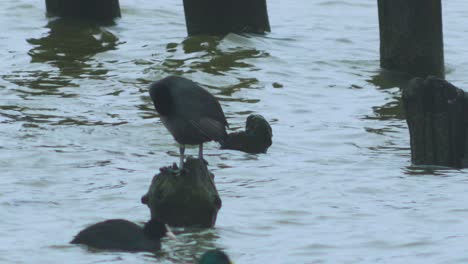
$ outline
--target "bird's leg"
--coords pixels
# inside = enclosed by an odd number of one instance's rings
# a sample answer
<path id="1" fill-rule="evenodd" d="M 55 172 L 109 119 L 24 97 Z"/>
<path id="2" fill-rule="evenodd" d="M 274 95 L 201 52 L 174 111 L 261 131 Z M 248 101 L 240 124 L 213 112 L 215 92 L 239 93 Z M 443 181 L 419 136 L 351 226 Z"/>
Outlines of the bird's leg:
<path id="1" fill-rule="evenodd" d="M 199 160 L 203 162 L 203 144 L 199 144 Z"/>
<path id="2" fill-rule="evenodd" d="M 208 163 L 204 160 L 203 155 L 203 143 L 201 144 L 199 144 L 199 159 L 201 163 L 207 165 Z"/>
<path id="3" fill-rule="evenodd" d="M 184 160 L 185 145 L 184 144 L 180 144 L 179 151 L 180 149 L 180 161 L 179 170 L 181 171 L 183 170 Z"/>

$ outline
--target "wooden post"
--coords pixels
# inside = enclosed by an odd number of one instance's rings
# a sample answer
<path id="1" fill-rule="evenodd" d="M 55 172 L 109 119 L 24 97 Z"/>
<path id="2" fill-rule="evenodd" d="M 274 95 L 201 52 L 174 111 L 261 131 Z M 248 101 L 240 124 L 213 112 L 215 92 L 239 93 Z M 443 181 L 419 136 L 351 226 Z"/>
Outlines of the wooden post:
<path id="1" fill-rule="evenodd" d="M 460 168 L 468 166 L 467 148 L 467 132 L 468 110 L 467 97 L 463 91 L 444 80 L 434 77 L 428 77 L 427 79 L 417 78 L 412 79 L 403 91 L 403 103 L 410 135 L 412 163 L 416 165 L 434 165 L 454 167 Z"/>
<path id="2" fill-rule="evenodd" d="M 198 35 L 202 34 L 211 35 L 217 35 L 231 33 L 257 33 L 262 34 L 270 31 L 270 27 L 267 10 L 266 0 L 183 0 L 184 6 L 188 35 Z"/>
<path id="3" fill-rule="evenodd" d="M 435 75 L 444 79 L 444 61 L 441 0 L 378 0 L 380 36 L 380 57 L 381 67 L 390 70 L 405 72 L 416 76 L 423 77 Z"/>
<path id="4" fill-rule="evenodd" d="M 46 7 L 48 14 L 56 16 L 65 17 L 85 18 L 89 19 L 104 20 L 110 20 L 121 16 L 119 0 L 46 0 Z"/>

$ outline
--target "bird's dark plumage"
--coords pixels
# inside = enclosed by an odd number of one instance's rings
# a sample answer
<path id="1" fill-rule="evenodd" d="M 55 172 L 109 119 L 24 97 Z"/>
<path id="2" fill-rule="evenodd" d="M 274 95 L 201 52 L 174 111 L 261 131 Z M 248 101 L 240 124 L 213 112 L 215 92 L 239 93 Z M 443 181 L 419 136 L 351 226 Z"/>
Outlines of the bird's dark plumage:
<path id="1" fill-rule="evenodd" d="M 222 251 L 218 249 L 214 250 L 210 250 L 204 253 L 201 257 L 198 262 L 198 264 L 230 264 L 232 263 L 227 255 Z"/>
<path id="2" fill-rule="evenodd" d="M 70 243 L 75 244 L 83 244 L 96 249 L 111 250 L 117 250 L 133 252 L 153 252 L 159 250 L 161 246 L 160 240 L 168 231 L 164 224 L 156 220 L 151 220 L 147 222 L 143 228 L 136 224 L 126 220 L 120 219 L 113 219 L 94 224 L 79 232 Z"/>
<path id="3" fill-rule="evenodd" d="M 183 160 L 183 150 L 185 144 L 194 145 L 200 145 L 200 158 L 202 158 L 202 143 L 212 140 L 222 142 L 227 136 L 226 129 L 228 123 L 220 104 L 214 96 L 194 82 L 182 77 L 170 76 L 151 84 L 149 91 L 152 100 L 156 110 L 160 115 L 161 121 L 170 132 L 174 138 L 181 146 L 181 157 Z"/>

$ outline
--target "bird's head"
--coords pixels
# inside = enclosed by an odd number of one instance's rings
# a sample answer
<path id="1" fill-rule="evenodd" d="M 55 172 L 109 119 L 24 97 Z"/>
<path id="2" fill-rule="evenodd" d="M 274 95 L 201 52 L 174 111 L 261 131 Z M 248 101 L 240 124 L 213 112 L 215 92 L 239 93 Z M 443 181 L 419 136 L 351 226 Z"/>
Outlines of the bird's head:
<path id="1" fill-rule="evenodd" d="M 172 97 L 170 91 L 169 85 L 167 79 L 162 79 L 151 84 L 149 89 L 149 93 L 154 105 L 157 112 L 161 115 L 165 115 L 165 116 L 169 115 L 172 110 L 173 104 Z"/>
<path id="2" fill-rule="evenodd" d="M 144 230 L 145 234 L 152 238 L 161 238 L 165 236 L 172 239 L 176 239 L 175 235 L 174 234 L 171 230 L 168 225 L 156 219 L 152 219 L 146 223 L 144 227 Z"/>

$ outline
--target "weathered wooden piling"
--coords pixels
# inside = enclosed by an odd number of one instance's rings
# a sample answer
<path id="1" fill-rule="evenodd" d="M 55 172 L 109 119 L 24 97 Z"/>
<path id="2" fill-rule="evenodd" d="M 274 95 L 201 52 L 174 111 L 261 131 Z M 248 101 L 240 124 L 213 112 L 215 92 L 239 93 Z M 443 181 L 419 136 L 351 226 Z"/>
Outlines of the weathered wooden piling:
<path id="1" fill-rule="evenodd" d="M 181 173 L 175 164 L 171 167 L 164 167 L 160 169 L 160 173 L 154 177 L 148 191 L 142 198 L 142 203 L 146 204 L 150 209 L 152 219 L 158 219 L 172 226 L 185 227 L 211 227 L 215 225 L 217 215 L 218 211 L 221 207 L 221 200 L 214 184 L 214 175 L 209 172 L 206 164 L 198 159 L 188 157 L 184 164 L 184 168 Z"/>
<path id="2" fill-rule="evenodd" d="M 184 6 L 187 30 L 189 35 L 198 35 L 202 34 L 209 35 L 220 35 L 230 33 L 255 33 L 262 34 L 270 31 L 270 27 L 267 9 L 266 0 L 183 0 Z"/>
<path id="3" fill-rule="evenodd" d="M 461 168 L 462 167 L 468 167 L 468 160 L 466 155 L 468 149 L 467 142 L 467 134 L 468 116 L 464 113 L 468 113 L 467 97 L 463 91 L 444 80 L 434 77 L 429 77 L 425 79 L 419 78 L 413 78 L 403 90 L 403 103 L 410 134 L 412 163 L 416 165 L 435 165 Z"/>
<path id="4" fill-rule="evenodd" d="M 404 72 L 417 76 L 422 77 L 433 75 L 444 78 L 444 63 L 443 40 L 441 0 L 378 0 L 380 37 L 380 57 L 381 67 L 386 69 Z"/>
<path id="5" fill-rule="evenodd" d="M 110 20 L 121 16 L 119 0 L 46 0 L 46 5 L 47 13 L 54 16 L 67 17 L 82 18 L 100 20 Z"/>
<path id="6" fill-rule="evenodd" d="M 249 153 L 266 153 L 268 148 L 272 145 L 272 131 L 271 127 L 264 117 L 260 115 L 249 115 L 246 121 L 246 127 L 245 131 L 237 132 L 228 134 L 226 141 L 222 142 L 221 149 L 230 149 L 243 151 Z"/>

